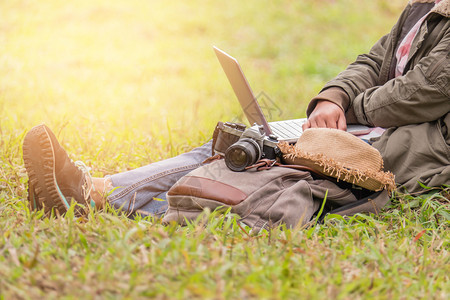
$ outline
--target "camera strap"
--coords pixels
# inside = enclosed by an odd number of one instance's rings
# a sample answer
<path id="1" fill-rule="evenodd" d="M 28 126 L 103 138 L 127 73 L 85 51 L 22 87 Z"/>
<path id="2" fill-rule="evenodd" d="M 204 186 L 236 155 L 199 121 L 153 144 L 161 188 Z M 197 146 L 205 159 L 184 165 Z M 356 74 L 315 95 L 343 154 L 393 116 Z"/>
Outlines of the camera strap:
<path id="1" fill-rule="evenodd" d="M 306 171 L 319 177 L 327 180 L 336 181 L 336 179 L 325 175 L 320 173 L 313 169 L 309 167 L 300 165 L 292 165 L 282 164 L 280 163 L 276 160 L 265 159 L 261 159 L 254 164 L 250 166 L 246 167 L 246 170 L 254 168 L 258 171 L 268 170 L 270 169 L 274 166 L 282 167 L 294 169 L 302 171 Z"/>

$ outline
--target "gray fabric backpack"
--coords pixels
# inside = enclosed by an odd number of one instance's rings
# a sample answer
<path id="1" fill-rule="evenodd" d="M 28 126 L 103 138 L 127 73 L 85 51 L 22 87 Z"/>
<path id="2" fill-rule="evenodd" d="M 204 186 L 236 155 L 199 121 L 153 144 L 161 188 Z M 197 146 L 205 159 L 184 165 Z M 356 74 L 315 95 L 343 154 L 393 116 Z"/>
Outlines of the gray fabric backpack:
<path id="1" fill-rule="evenodd" d="M 213 211 L 218 208 L 231 208 L 230 212 L 240 216 L 240 221 L 255 229 L 266 228 L 284 223 L 288 228 L 307 224 L 320 209 L 325 198 L 324 212 L 321 217 L 328 213 L 351 216 L 356 213 L 378 213 L 389 201 L 389 193 L 385 190 L 375 192 L 356 187 L 351 184 L 321 175 L 306 167 L 298 166 L 273 166 L 254 168 L 241 172 L 233 172 L 225 165 L 224 160 L 220 159 L 194 170 L 179 180 L 169 191 L 167 195 L 169 207 L 163 219 L 165 223 L 173 221 L 185 225 L 187 221 L 193 221 L 207 208 Z"/>

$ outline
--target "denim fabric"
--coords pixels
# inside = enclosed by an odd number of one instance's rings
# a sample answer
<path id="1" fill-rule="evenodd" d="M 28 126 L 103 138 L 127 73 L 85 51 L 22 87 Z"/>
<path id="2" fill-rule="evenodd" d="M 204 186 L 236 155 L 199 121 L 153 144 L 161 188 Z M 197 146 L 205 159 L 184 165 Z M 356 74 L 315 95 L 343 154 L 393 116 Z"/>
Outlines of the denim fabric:
<path id="1" fill-rule="evenodd" d="M 191 171 L 201 166 L 203 161 L 212 155 L 211 149 L 212 141 L 181 155 L 132 170 L 109 176 L 114 188 L 112 193 L 108 198 L 108 202 L 115 208 L 128 212 L 132 216 L 137 213 L 145 216 L 149 215 L 160 216 L 167 210 L 168 206 L 166 198 L 167 191 L 182 177 Z"/>

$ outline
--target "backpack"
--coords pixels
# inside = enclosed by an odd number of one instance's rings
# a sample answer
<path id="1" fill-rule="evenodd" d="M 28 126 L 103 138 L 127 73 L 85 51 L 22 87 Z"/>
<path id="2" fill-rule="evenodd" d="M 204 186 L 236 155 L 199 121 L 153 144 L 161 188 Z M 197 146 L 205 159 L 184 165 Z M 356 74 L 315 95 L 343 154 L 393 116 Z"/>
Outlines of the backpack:
<path id="1" fill-rule="evenodd" d="M 390 200 L 388 191 L 384 190 L 377 192 L 357 188 L 351 184 L 321 175 L 306 167 L 298 166 L 275 165 L 262 162 L 255 167 L 242 172 L 235 172 L 228 169 L 223 159 L 219 159 L 194 170 L 183 177 L 167 192 L 168 208 L 162 221 L 166 223 L 174 221 L 183 225 L 196 219 L 206 209 L 213 211 L 220 208 L 228 209 L 240 217 L 240 221 L 256 230 L 284 224 L 289 228 L 307 224 L 322 209 L 321 219 L 328 213 L 348 216 L 363 212 L 372 213 L 378 213 Z"/>

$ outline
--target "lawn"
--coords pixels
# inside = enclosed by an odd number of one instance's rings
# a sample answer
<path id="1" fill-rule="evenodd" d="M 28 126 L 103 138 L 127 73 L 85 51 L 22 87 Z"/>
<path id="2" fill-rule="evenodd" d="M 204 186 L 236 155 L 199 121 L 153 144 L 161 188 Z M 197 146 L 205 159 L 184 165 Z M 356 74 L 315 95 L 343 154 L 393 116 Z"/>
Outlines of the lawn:
<path id="1" fill-rule="evenodd" d="M 235 218 L 206 212 L 206 221 L 198 221 L 186 227 L 160 225 L 160 220 L 151 218 L 130 219 L 109 209 L 81 218 L 42 218 L 42 212 L 30 212 L 26 203 L 27 178 L 23 164 L 21 147 L 24 135 L 32 126 L 44 122 L 52 128 L 74 160 L 82 160 L 91 167 L 93 175 L 102 176 L 131 169 L 182 153 L 209 140 L 217 121 L 243 120 L 242 112 L 212 49 L 213 44 L 238 58 L 255 93 L 264 93 L 267 100 L 266 112 L 271 120 L 305 117 L 306 105 L 325 83 L 390 30 L 407 0 L 309 0 L 243 1 L 71 0 L 63 1 L 1 0 L 0 8 L 0 299 L 83 299 L 124 298 L 189 299 L 193 298 L 224 299 L 246 298 L 265 299 L 448 299 L 450 295 L 450 207 L 447 190 L 423 195 L 394 194 L 391 205 L 377 215 L 360 215 L 347 219 L 329 215 L 324 223 L 288 230 L 280 228 L 253 233 Z"/>

